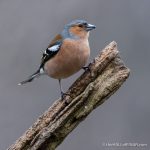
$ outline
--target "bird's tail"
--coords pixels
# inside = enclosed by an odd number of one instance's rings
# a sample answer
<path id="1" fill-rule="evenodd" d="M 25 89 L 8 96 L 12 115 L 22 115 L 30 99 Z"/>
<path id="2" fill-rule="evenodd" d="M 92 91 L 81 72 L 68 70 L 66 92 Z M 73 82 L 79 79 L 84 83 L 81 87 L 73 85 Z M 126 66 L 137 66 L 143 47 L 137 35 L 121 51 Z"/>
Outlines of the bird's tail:
<path id="1" fill-rule="evenodd" d="M 42 69 L 38 69 L 35 73 L 30 76 L 25 80 L 19 83 L 18 85 L 23 85 L 29 82 L 31 82 L 35 79 L 42 75 L 41 70 Z"/>

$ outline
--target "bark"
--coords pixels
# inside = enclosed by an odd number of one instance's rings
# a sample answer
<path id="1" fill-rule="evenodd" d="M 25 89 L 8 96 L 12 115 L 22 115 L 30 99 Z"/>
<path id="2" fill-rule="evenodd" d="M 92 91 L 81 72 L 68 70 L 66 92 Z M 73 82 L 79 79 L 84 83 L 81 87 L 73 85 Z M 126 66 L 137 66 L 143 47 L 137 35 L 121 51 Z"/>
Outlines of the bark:
<path id="1" fill-rule="evenodd" d="M 53 105 L 39 117 L 35 123 L 12 145 L 7 150 L 55 150 L 56 148 L 75 127 L 82 121 L 96 108 L 104 102 L 114 93 L 115 93 L 128 77 L 130 70 L 125 66 L 118 53 L 117 46 L 116 42 L 113 41 L 103 49 L 95 59 L 89 65 L 90 71 L 86 70 L 73 84 L 68 90 L 67 93 L 70 95 L 65 96 L 63 100 L 59 100 L 55 101 Z"/>

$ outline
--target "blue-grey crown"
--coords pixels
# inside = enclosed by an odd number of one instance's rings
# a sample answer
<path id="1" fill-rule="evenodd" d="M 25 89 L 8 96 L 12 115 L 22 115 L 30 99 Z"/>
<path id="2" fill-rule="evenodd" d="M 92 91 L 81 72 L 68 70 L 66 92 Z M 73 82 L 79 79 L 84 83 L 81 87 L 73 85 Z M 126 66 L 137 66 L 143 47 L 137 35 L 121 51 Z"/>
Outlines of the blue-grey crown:
<path id="1" fill-rule="evenodd" d="M 76 19 L 78 20 L 74 20 L 67 24 L 66 26 L 68 26 L 68 27 L 73 25 L 86 23 L 88 22 L 84 20 Z"/>

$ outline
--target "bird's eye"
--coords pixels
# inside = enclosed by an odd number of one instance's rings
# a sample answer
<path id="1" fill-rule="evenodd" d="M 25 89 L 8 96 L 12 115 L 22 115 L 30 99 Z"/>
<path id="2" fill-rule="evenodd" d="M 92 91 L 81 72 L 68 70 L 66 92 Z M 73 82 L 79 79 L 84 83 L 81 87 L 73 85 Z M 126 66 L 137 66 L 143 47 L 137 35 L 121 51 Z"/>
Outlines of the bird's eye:
<path id="1" fill-rule="evenodd" d="M 83 26 L 83 24 L 79 24 L 78 26 L 82 28 Z"/>

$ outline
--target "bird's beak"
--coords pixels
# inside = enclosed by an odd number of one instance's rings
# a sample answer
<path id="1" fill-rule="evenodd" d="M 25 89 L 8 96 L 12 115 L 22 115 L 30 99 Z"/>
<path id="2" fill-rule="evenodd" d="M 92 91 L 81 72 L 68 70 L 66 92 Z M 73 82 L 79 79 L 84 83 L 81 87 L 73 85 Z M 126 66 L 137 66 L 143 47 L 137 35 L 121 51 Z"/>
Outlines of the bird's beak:
<path id="1" fill-rule="evenodd" d="M 91 24 L 87 24 L 86 29 L 86 31 L 90 31 L 96 28 L 96 26 Z"/>

